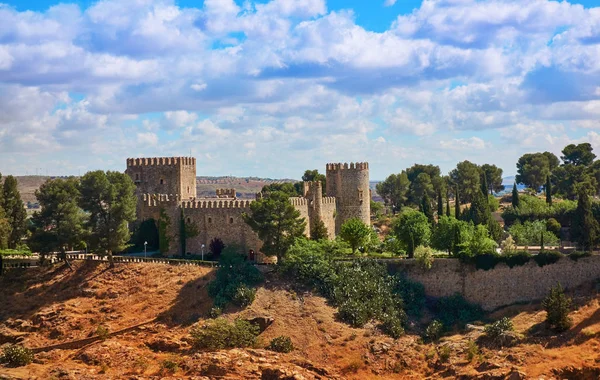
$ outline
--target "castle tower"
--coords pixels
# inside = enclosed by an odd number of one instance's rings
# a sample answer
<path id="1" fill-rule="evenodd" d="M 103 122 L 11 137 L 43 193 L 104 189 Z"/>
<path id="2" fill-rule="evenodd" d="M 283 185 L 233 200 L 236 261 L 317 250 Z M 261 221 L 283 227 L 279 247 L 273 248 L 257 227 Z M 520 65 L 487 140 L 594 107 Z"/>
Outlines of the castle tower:
<path id="1" fill-rule="evenodd" d="M 305 181 L 303 184 L 303 197 L 308 200 L 309 234 L 311 226 L 315 226 L 323 218 L 322 211 L 323 196 L 322 195 L 322 183 L 319 181 L 310 181 L 312 182 Z"/>
<path id="2" fill-rule="evenodd" d="M 129 175 L 136 185 L 138 194 L 170 194 L 178 196 L 182 200 L 196 197 L 196 159 L 191 157 L 154 157 L 150 158 L 127 158 L 127 168 L 125 173 Z"/>
<path id="3" fill-rule="evenodd" d="M 341 225 L 347 220 L 355 217 L 361 219 L 365 224 L 370 225 L 370 198 L 369 175 L 369 168 L 368 163 L 331 163 L 326 165 L 326 192 L 327 196 L 336 198 L 337 213 L 336 218 L 336 234 L 339 233 Z"/>

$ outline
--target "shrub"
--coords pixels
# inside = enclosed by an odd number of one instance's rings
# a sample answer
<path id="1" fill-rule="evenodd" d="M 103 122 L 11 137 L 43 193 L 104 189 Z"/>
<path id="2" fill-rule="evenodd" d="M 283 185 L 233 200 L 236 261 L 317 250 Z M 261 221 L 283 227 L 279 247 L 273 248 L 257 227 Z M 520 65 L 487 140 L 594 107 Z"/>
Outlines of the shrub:
<path id="1" fill-rule="evenodd" d="M 294 347 L 290 337 L 286 336 L 280 336 L 271 340 L 270 345 L 266 348 L 272 351 L 283 353 L 288 353 L 294 350 Z"/>
<path id="2" fill-rule="evenodd" d="M 496 264 L 502 261 L 503 257 L 498 254 L 494 252 L 489 252 L 491 253 L 486 253 L 475 256 L 473 259 L 476 269 L 481 269 L 486 271 L 495 268 Z"/>
<path id="3" fill-rule="evenodd" d="M 96 329 L 96 334 L 99 338 L 103 340 L 107 339 L 109 335 L 109 331 L 108 327 L 101 325 L 99 325 Z"/>
<path id="4" fill-rule="evenodd" d="M 219 238 L 214 238 L 210 241 L 209 245 L 209 249 L 212 254 L 214 258 L 219 258 L 220 254 L 224 251 L 225 245 L 221 239 Z"/>
<path id="5" fill-rule="evenodd" d="M 559 241 L 558 237 L 553 232 L 547 231 L 547 222 L 541 220 L 536 221 L 527 221 L 522 224 L 518 222 L 514 224 L 509 228 L 509 232 L 513 237 L 518 245 L 531 245 L 536 246 L 540 245 L 542 234 L 544 240 L 544 244 L 552 246 L 557 245 Z"/>
<path id="6" fill-rule="evenodd" d="M 219 308 L 223 308 L 227 303 L 232 302 L 238 306 L 248 306 L 254 299 L 255 292 L 254 287 L 262 281 L 263 277 L 259 270 L 249 262 L 245 260 L 243 256 L 237 253 L 234 248 L 227 248 L 222 253 L 219 262 L 220 266 L 216 273 L 215 279 L 209 283 L 208 290 L 209 295 L 213 298 L 214 305 Z"/>
<path id="7" fill-rule="evenodd" d="M 218 318 L 210 321 L 204 326 L 197 325 L 192 328 L 190 332 L 193 346 L 200 349 L 207 349 L 212 350 L 230 348 L 241 348 L 254 346 L 256 343 L 256 339 L 259 334 L 259 327 L 254 325 L 247 321 L 238 319 L 231 323 L 222 318 Z"/>
<path id="8" fill-rule="evenodd" d="M 592 256 L 590 252 L 585 252 L 575 251 L 571 253 L 568 256 L 571 260 L 576 261 L 581 258 Z"/>
<path id="9" fill-rule="evenodd" d="M 232 300 L 233 303 L 238 306 L 243 307 L 249 306 L 254 301 L 256 293 L 256 289 L 247 287 L 247 285 L 243 284 L 238 287 L 234 296 Z"/>
<path id="10" fill-rule="evenodd" d="M 468 361 L 471 362 L 477 357 L 480 356 L 480 352 L 479 347 L 474 341 L 470 340 L 469 339 L 466 351 Z"/>
<path id="11" fill-rule="evenodd" d="M 445 327 L 450 328 L 458 324 L 461 327 L 468 323 L 482 318 L 484 314 L 482 308 L 478 305 L 472 304 L 465 300 L 461 294 L 457 293 L 451 296 L 439 298 L 434 305 L 433 310 Z"/>
<path id="12" fill-rule="evenodd" d="M 32 351 L 22 346 L 18 345 L 9 345 L 5 347 L 4 346 L 2 354 L 0 357 L 0 362 L 4 362 L 11 367 L 18 367 L 27 365 L 31 363 L 34 356 Z"/>
<path id="13" fill-rule="evenodd" d="M 545 200 L 532 196 L 523 195 L 519 197 L 520 201 L 519 207 L 515 208 L 511 206 L 507 207 L 501 215 L 507 225 L 510 226 L 518 220 L 522 223 L 529 221 L 554 218 L 561 224 L 568 225 L 577 206 L 577 202 L 573 201 L 565 200 L 558 202 L 554 202 L 549 208 Z"/>
<path id="14" fill-rule="evenodd" d="M 512 337 L 507 333 L 514 332 L 514 327 L 512 321 L 506 317 L 501 318 L 503 319 L 498 320 L 491 324 L 485 326 L 484 331 L 486 337 L 492 342 L 497 345 L 502 346 L 506 345 Z"/>
<path id="15" fill-rule="evenodd" d="M 551 232 L 558 238 L 560 238 L 561 226 L 561 225 L 556 219 L 552 218 L 551 218 L 547 220 L 546 221 L 546 227 L 547 231 Z"/>
<path id="16" fill-rule="evenodd" d="M 515 266 L 521 266 L 526 264 L 531 259 L 532 255 L 527 251 L 517 251 L 517 252 L 506 254 L 504 256 L 504 261 L 511 269 Z"/>
<path id="17" fill-rule="evenodd" d="M 451 349 L 450 346 L 446 345 L 441 347 L 438 352 L 438 355 L 441 362 L 448 362 L 450 358 L 451 353 Z"/>
<path id="18" fill-rule="evenodd" d="M 420 283 L 408 279 L 398 274 L 394 277 L 394 285 L 393 292 L 402 298 L 404 305 L 404 309 L 408 314 L 416 317 L 420 316 L 425 305 L 425 299 L 426 299 L 424 286 Z"/>
<path id="19" fill-rule="evenodd" d="M 403 321 L 401 317 L 396 313 L 392 312 L 392 313 L 384 315 L 381 319 L 382 319 L 381 329 L 383 332 L 396 339 L 403 335 L 405 331 L 403 325 Z"/>
<path id="20" fill-rule="evenodd" d="M 425 331 L 425 338 L 433 342 L 437 341 L 441 337 L 444 330 L 444 325 L 438 320 L 433 320 L 427 327 Z"/>
<path id="21" fill-rule="evenodd" d="M 502 240 L 501 246 L 502 252 L 505 254 L 510 254 L 515 252 L 517 248 L 513 238 L 509 235 L 503 242 Z"/>
<path id="22" fill-rule="evenodd" d="M 222 310 L 220 307 L 214 306 L 210 309 L 209 313 L 209 317 L 215 319 L 213 318 L 217 318 L 222 315 Z"/>
<path id="23" fill-rule="evenodd" d="M 419 267 L 425 270 L 431 269 L 434 259 L 433 255 L 434 255 L 433 249 L 429 247 L 419 246 L 415 249 L 414 257 Z"/>
<path id="24" fill-rule="evenodd" d="M 177 371 L 178 367 L 179 367 L 177 362 L 170 360 L 165 360 L 161 362 L 161 369 L 162 371 L 167 373 L 172 374 Z"/>
<path id="25" fill-rule="evenodd" d="M 543 300 L 542 305 L 547 313 L 546 321 L 551 328 L 559 332 L 565 331 L 571 327 L 572 321 L 568 315 L 571 308 L 572 300 L 565 295 L 562 287 L 559 282 L 556 286 L 551 288 L 548 296 Z"/>
<path id="26" fill-rule="evenodd" d="M 534 259 L 539 266 L 542 267 L 546 265 L 553 264 L 560 260 L 563 256 L 560 252 L 556 251 L 551 251 L 543 250 L 545 251 L 540 251 L 537 255 L 533 256 Z"/>

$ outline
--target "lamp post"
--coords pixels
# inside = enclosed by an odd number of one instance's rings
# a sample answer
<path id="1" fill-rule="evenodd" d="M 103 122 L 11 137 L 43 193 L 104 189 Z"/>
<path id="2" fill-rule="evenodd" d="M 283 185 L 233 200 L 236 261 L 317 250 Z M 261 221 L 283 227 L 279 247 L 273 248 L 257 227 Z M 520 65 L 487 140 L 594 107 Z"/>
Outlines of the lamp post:
<path id="1" fill-rule="evenodd" d="M 203 243 L 201 246 L 201 260 L 204 261 L 204 250 L 205 246 Z"/>
<path id="2" fill-rule="evenodd" d="M 147 241 L 145 241 L 144 244 L 144 256 L 146 259 L 147 245 Z"/>

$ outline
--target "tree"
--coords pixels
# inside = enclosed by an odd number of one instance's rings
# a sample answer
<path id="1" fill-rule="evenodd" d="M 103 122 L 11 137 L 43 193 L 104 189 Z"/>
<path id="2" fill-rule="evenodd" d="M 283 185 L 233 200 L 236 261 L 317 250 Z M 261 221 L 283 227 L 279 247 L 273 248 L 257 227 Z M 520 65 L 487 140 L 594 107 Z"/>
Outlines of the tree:
<path id="1" fill-rule="evenodd" d="M 513 186 L 512 195 L 512 204 L 513 208 L 518 208 L 520 204 L 519 194 L 517 188 L 516 181 Z"/>
<path id="2" fill-rule="evenodd" d="M 543 300 L 542 305 L 547 312 L 546 321 L 551 328 L 559 332 L 566 331 L 571 327 L 572 321 L 568 315 L 570 311 L 572 303 L 572 300 L 565 295 L 560 282 L 556 287 L 552 287 L 548 296 Z"/>
<path id="3" fill-rule="evenodd" d="M 571 164 L 575 166 L 590 166 L 593 162 L 596 156 L 593 152 L 592 154 L 593 149 L 590 143 L 582 143 L 577 145 L 573 144 L 570 144 L 563 149 L 561 158 L 566 166 L 567 165 Z"/>
<path id="4" fill-rule="evenodd" d="M 17 179 L 10 175 L 5 178 L 3 187 L 2 204 L 0 205 L 4 211 L 4 216 L 10 225 L 10 234 L 8 238 L 8 248 L 15 249 L 20 244 L 21 240 L 27 233 L 27 227 L 26 222 L 27 216 L 25 208 L 17 187 Z"/>
<path id="5" fill-rule="evenodd" d="M 302 178 L 303 181 L 320 181 L 322 184 L 322 189 L 323 195 L 325 195 L 326 187 L 326 177 L 324 174 L 320 174 L 318 170 L 314 169 L 315 170 L 306 170 L 303 175 Z"/>
<path id="6" fill-rule="evenodd" d="M 449 201 L 449 197 L 447 195 L 446 200 L 446 216 L 449 217 L 451 216 L 450 205 Z"/>
<path id="7" fill-rule="evenodd" d="M 438 190 L 437 208 L 438 220 L 443 214 L 444 216 L 444 204 L 441 190 Z"/>
<path id="8" fill-rule="evenodd" d="M 455 192 L 455 217 L 456 219 L 460 219 L 461 215 L 460 202 L 459 192 L 458 187 L 456 187 Z"/>
<path id="9" fill-rule="evenodd" d="M 580 165 L 567 164 L 559 167 L 554 170 L 552 177 L 556 186 L 555 187 L 554 192 L 565 198 L 572 200 L 576 199 L 579 193 L 580 189 L 584 188 L 594 193 L 598 193 L 598 179 L 597 179 L 594 167 L 587 167 Z"/>
<path id="10" fill-rule="evenodd" d="M 469 161 L 464 161 L 457 164 L 457 167 L 450 172 L 449 175 L 451 181 L 458 189 L 461 195 L 462 201 L 469 204 L 473 199 L 476 193 L 480 191 L 480 170 L 479 166 Z"/>
<path id="11" fill-rule="evenodd" d="M 351 218 L 346 221 L 340 228 L 340 238 L 344 241 L 348 243 L 352 249 L 352 253 L 354 254 L 358 248 L 366 243 L 368 238 L 370 238 L 371 234 L 371 229 L 363 222 L 357 218 Z"/>
<path id="12" fill-rule="evenodd" d="M 590 197 L 585 189 L 581 189 L 579 195 L 578 204 L 574 214 L 571 229 L 571 237 L 580 244 L 582 245 L 584 250 L 592 250 L 598 241 L 600 236 L 600 226 L 598 222 L 594 217 L 592 211 L 592 207 Z"/>
<path id="13" fill-rule="evenodd" d="M 377 202 L 371 199 L 370 202 L 370 206 L 371 214 L 377 217 L 380 216 L 383 210 L 383 205 L 381 202 Z"/>
<path id="14" fill-rule="evenodd" d="M 548 175 L 546 179 L 545 191 L 546 199 L 546 203 L 549 205 L 547 206 L 552 206 L 552 184 L 550 179 L 550 175 Z"/>
<path id="15" fill-rule="evenodd" d="M 493 191 L 497 193 L 504 190 L 505 186 L 502 183 L 502 178 L 503 170 L 493 165 L 485 164 L 481 166 L 482 173 L 483 172 L 486 179 L 488 191 L 493 195 Z"/>
<path id="16" fill-rule="evenodd" d="M 429 221 L 429 222 L 433 224 L 434 217 L 433 212 L 433 210 L 431 206 L 431 201 L 428 194 L 427 193 L 423 194 L 422 199 L 420 205 L 420 211 L 426 216 Z"/>
<path id="17" fill-rule="evenodd" d="M 397 212 L 401 207 L 406 204 L 408 191 L 410 186 L 410 182 L 405 171 L 398 174 L 393 174 L 387 177 L 384 181 L 377 184 L 376 189 L 377 193 L 383 198 L 385 204 L 391 206 L 393 213 Z"/>
<path id="18" fill-rule="evenodd" d="M 59 257 L 70 267 L 66 257 L 66 247 L 79 245 L 86 240 L 87 232 L 84 227 L 87 217 L 80 208 L 78 204 L 80 198 L 79 183 L 74 177 L 67 179 L 57 179 L 45 181 L 35 193 L 36 198 L 41 207 L 41 211 L 35 213 L 32 217 L 32 223 L 34 227 L 33 233 L 29 240 L 29 244 L 31 248 L 42 253 L 47 253 L 59 250 Z"/>
<path id="19" fill-rule="evenodd" d="M 436 193 L 434 193 L 434 187 L 432 183 L 431 178 L 428 173 L 421 173 L 411 182 L 409 200 L 412 204 L 416 205 L 420 205 L 423 198 L 426 194 L 429 198 Z"/>
<path id="20" fill-rule="evenodd" d="M 305 220 L 300 217 L 300 212 L 290 203 L 287 195 L 282 192 L 276 191 L 269 194 L 261 199 L 250 204 L 251 212 L 248 214 L 243 214 L 243 219 L 258 235 L 263 244 L 261 251 L 268 256 L 276 256 L 280 264 L 296 238 L 303 236 L 306 224 Z"/>
<path id="21" fill-rule="evenodd" d="M 406 248 L 409 259 L 413 257 L 415 248 L 420 245 L 428 246 L 431 235 L 431 226 L 427 216 L 421 212 L 410 209 L 404 211 L 396 221 L 393 228 L 395 236 L 403 243 Z"/>
<path id="22" fill-rule="evenodd" d="M 551 174 L 554 169 L 558 167 L 559 161 L 555 155 L 549 152 L 542 153 L 528 153 L 519 158 L 517 165 L 516 183 L 521 183 L 528 187 L 533 189 L 537 192 L 539 192 L 540 187 L 544 184 L 547 176 Z"/>
<path id="23" fill-rule="evenodd" d="M 469 209 L 469 219 L 476 225 L 487 225 L 491 217 L 489 207 L 487 200 L 487 191 L 484 196 L 481 192 L 475 195 L 473 200 Z"/>
<path id="24" fill-rule="evenodd" d="M 300 187 L 296 188 L 292 183 L 287 182 L 283 183 L 274 183 L 267 185 L 263 186 L 261 193 L 267 195 L 273 192 L 280 192 L 284 193 L 289 197 L 294 197 L 302 195 L 302 188 Z"/>
<path id="25" fill-rule="evenodd" d="M 447 216 L 443 216 L 438 219 L 438 223 L 436 227 L 433 231 L 431 242 L 433 247 L 438 250 L 442 251 L 446 251 L 450 254 L 452 250 L 454 240 L 456 224 L 460 222 L 460 221 L 454 218 Z"/>
<path id="26" fill-rule="evenodd" d="M 119 172 L 107 171 L 94 171 L 86 173 L 82 178 L 80 185 L 81 199 L 81 206 L 83 210 L 89 213 L 90 230 L 98 247 L 108 255 L 110 267 L 114 267 L 113 252 L 119 252 L 126 248 L 131 234 L 127 224 L 135 220 L 136 200 L 134 183 L 128 175 Z"/>
<path id="27" fill-rule="evenodd" d="M 313 240 L 318 240 L 327 239 L 328 237 L 328 231 L 323 221 L 322 220 L 318 220 L 312 227 L 310 231 L 310 238 Z"/>

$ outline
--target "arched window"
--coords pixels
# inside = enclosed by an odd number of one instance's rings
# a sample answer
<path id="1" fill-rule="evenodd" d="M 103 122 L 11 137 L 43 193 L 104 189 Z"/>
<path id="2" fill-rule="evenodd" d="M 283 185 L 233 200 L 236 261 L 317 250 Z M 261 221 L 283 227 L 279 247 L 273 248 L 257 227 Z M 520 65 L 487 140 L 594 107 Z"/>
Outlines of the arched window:
<path id="1" fill-rule="evenodd" d="M 208 218 L 208 223 L 211 223 L 212 221 L 211 217 Z"/>
<path id="2" fill-rule="evenodd" d="M 233 221 L 233 217 L 230 217 L 230 224 L 233 224 L 234 220 Z"/>
<path id="3" fill-rule="evenodd" d="M 164 179 L 161 178 L 160 180 L 160 184 L 163 185 L 164 183 Z"/>
<path id="4" fill-rule="evenodd" d="M 191 223 L 191 219 L 189 216 L 187 219 L 187 223 Z"/>

